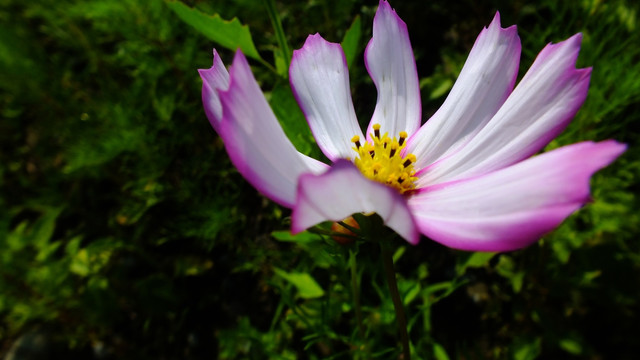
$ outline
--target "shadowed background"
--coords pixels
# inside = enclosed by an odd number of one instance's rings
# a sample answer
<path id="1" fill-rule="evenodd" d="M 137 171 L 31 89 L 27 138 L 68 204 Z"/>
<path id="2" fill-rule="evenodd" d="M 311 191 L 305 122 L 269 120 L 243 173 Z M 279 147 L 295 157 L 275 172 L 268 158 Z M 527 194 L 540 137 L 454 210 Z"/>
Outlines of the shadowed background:
<path id="1" fill-rule="evenodd" d="M 303 359 L 398 358 L 393 306 L 383 280 L 382 267 L 374 244 L 348 248 L 306 232 L 297 237 L 288 236 L 289 212 L 259 195 L 236 171 L 202 110 L 198 69 L 211 67 L 213 46 L 230 65 L 234 51 L 221 47 L 179 15 L 180 3 L 157 0 L 32 1 L 0 0 L 0 351 L 8 359 Z M 585 35 L 577 66 L 594 68 L 588 98 L 573 122 L 547 149 L 585 140 L 615 139 L 629 144 L 629 150 L 612 165 L 593 176 L 592 202 L 536 245 L 508 254 L 474 254 L 448 249 L 425 238 L 415 247 L 399 241 L 395 259 L 410 326 L 410 336 L 417 359 L 631 359 L 640 352 L 640 307 L 639 134 L 634 128 L 640 120 L 640 34 L 637 5 L 630 1 L 433 1 L 395 1 L 391 4 L 408 26 L 420 77 L 424 121 L 439 107 L 455 80 L 478 33 L 500 10 L 503 26 L 517 24 L 522 44 L 521 76 L 545 44 L 563 40 L 579 31 Z M 274 5 L 290 49 L 301 48 L 307 35 L 318 32 L 327 40 L 340 43 L 352 29 L 350 77 L 354 102 L 361 124 L 367 123 L 375 105 L 376 92 L 363 64 L 363 50 L 370 37 L 376 1 L 280 1 Z M 300 151 L 322 158 L 283 77 L 280 44 L 263 1 L 242 0 L 233 2 L 184 1 L 199 12 L 248 24 L 261 61 L 250 60 L 255 74 L 289 136 Z M 367 341 L 357 334 L 349 281 L 350 251 L 357 254 Z"/>

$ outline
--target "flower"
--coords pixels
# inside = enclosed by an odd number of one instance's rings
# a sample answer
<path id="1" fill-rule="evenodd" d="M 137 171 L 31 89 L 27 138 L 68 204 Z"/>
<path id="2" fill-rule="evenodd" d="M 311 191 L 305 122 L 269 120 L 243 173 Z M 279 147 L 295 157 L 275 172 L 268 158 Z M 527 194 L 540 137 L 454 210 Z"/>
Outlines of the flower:
<path id="1" fill-rule="evenodd" d="M 292 232 L 298 232 L 324 221 L 339 221 L 357 213 L 376 212 L 387 225 L 410 243 L 416 244 L 422 234 L 449 247 L 477 251 L 509 251 L 527 246 L 558 226 L 563 220 L 589 200 L 589 180 L 593 173 L 609 164 L 625 151 L 626 145 L 613 141 L 577 143 L 534 156 L 564 129 L 585 101 L 591 70 L 574 68 L 581 42 L 581 33 L 559 43 L 546 45 L 515 89 L 521 48 L 515 26 L 501 29 L 499 13 L 479 35 L 457 80 L 440 109 L 422 127 L 419 80 L 406 26 L 386 0 L 381 0 L 373 22 L 373 36 L 365 50 L 365 65 L 378 91 L 377 103 L 365 136 L 359 127 L 352 102 L 345 56 L 340 45 L 326 41 L 318 34 L 310 35 L 302 48 L 294 52 L 289 71 L 290 84 L 320 148 L 333 165 L 327 165 L 298 152 L 287 138 L 264 97 L 243 54 L 238 51 L 228 72 L 214 49 L 213 67 L 199 71 L 203 81 L 202 97 L 206 113 L 213 127 L 222 138 L 231 160 L 241 174 L 263 195 L 292 210 Z"/>

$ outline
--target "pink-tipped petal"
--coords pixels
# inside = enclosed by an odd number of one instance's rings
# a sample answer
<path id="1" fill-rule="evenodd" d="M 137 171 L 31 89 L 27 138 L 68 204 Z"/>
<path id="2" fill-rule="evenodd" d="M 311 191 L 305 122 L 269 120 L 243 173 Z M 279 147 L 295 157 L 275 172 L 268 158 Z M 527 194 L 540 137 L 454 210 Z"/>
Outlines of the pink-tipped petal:
<path id="1" fill-rule="evenodd" d="M 565 128 L 583 103 L 587 93 L 591 69 L 575 69 L 582 35 L 578 34 L 561 43 L 548 45 L 542 51 L 530 69 L 489 123 L 459 151 L 433 165 L 422 174 L 418 184 L 420 186 L 481 175 L 508 166 L 531 156 L 543 148 Z"/>
<path id="2" fill-rule="evenodd" d="M 352 149 L 353 145 L 350 141 L 354 135 L 362 136 L 362 132 L 357 121 L 350 92 L 349 77 L 345 56 L 340 44 L 327 42 L 318 34 L 309 36 L 301 49 L 294 51 L 289 73 L 291 86 L 319 146 L 325 155 L 333 161 L 342 158 L 353 158 L 355 153 Z"/>
<path id="3" fill-rule="evenodd" d="M 419 83 L 415 62 L 406 25 L 398 16 L 386 0 L 381 0 L 374 19 L 373 30 L 373 37 L 368 44 L 365 53 L 365 64 L 378 92 L 378 98 L 374 113 L 367 132 L 369 138 L 373 124 L 380 124 L 382 132 L 388 132 L 390 136 L 397 136 L 401 131 L 405 131 L 410 135 L 417 131 L 421 121 L 421 105 Z"/>
<path id="4" fill-rule="evenodd" d="M 215 49 L 213 51 L 213 64 L 211 68 L 198 70 L 203 82 L 202 91 L 202 99 L 206 115 L 214 129 L 217 131 L 220 122 L 222 118 L 222 106 L 218 94 L 218 90 L 226 90 L 229 85 L 229 74 Z"/>
<path id="5" fill-rule="evenodd" d="M 302 174 L 323 172 L 327 166 L 298 152 L 286 136 L 263 95 L 242 52 L 238 51 L 230 68 L 230 83 L 227 91 L 218 91 L 222 107 L 222 120 L 219 127 L 219 133 L 223 140 L 231 160 L 238 170 L 252 185 L 269 198 L 286 207 L 292 208 L 295 202 L 296 190 L 298 179 Z"/>
<path id="6" fill-rule="evenodd" d="M 416 168 L 423 168 L 452 153 L 478 133 L 498 110 L 513 89 L 517 76 L 520 58 L 521 46 L 516 27 L 501 28 L 499 12 L 488 27 L 482 30 L 477 39 L 454 86 L 441 107 L 420 129 L 417 133 L 408 140 L 407 151 L 417 156 Z"/>
<path id="7" fill-rule="evenodd" d="M 301 176 L 298 185 L 298 193 L 295 206 L 292 213 L 292 232 L 297 233 L 324 221 L 341 221 L 355 213 L 361 213 L 376 212 L 384 221 L 387 226 L 392 229 L 411 244 L 417 244 L 420 238 L 405 199 L 395 190 L 380 183 L 366 179 L 351 162 L 344 160 L 338 160 L 328 171 L 320 175 L 306 174 Z"/>
<path id="8" fill-rule="evenodd" d="M 609 164 L 625 151 L 626 145 L 611 140 L 597 143 L 584 142 L 571 145 L 528 159 L 517 164 L 477 178 L 436 185 L 425 189 L 408 200 L 409 207 L 421 232 L 432 239 L 449 247 L 474 251 L 507 251 L 522 248 L 538 240 L 541 236 L 557 227 L 563 220 L 589 200 L 589 179 L 593 173 Z"/>

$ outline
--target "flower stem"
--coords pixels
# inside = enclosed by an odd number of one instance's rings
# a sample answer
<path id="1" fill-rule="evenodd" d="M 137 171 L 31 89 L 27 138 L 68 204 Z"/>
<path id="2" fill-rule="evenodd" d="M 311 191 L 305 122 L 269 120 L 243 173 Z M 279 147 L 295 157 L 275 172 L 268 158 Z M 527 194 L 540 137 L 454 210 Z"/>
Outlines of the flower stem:
<path id="1" fill-rule="evenodd" d="M 350 262 L 351 278 L 351 282 L 353 297 L 354 304 L 358 328 L 360 337 L 364 342 L 365 338 L 365 333 L 363 324 L 363 320 L 360 301 L 360 295 L 357 278 L 357 270 L 356 255 L 354 251 L 350 249 L 349 253 L 350 257 L 349 262 Z"/>
<path id="2" fill-rule="evenodd" d="M 285 69 L 288 69 L 290 64 L 291 54 L 288 43 L 285 36 L 281 21 L 276 9 L 275 5 L 274 0 L 264 0 L 265 5 L 267 9 L 267 12 L 271 20 L 276 36 L 278 44 L 282 53 L 283 59 L 285 63 Z"/>
<path id="3" fill-rule="evenodd" d="M 396 319 L 398 326 L 403 348 L 403 360 L 410 360 L 411 357 L 410 352 L 406 320 L 402 302 L 398 290 L 392 255 L 388 248 L 382 242 L 380 243 L 381 249 L 381 255 L 390 292 L 394 306 L 396 315 Z"/>

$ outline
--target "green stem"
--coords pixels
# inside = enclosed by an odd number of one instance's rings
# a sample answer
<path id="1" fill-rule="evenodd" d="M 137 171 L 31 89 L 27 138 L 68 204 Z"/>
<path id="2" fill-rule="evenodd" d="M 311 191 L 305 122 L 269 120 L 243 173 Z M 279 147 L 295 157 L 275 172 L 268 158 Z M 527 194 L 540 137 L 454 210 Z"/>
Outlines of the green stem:
<path id="1" fill-rule="evenodd" d="M 357 270 L 356 255 L 354 251 L 351 250 L 349 251 L 350 257 L 351 283 L 355 310 L 358 328 L 361 339 L 364 341 L 365 337 L 365 333 L 364 329 L 363 320 L 360 301 L 360 294 L 358 286 L 357 275 Z"/>
<path id="2" fill-rule="evenodd" d="M 390 251 L 386 248 L 385 244 L 380 243 L 382 260 L 383 262 L 387 281 L 395 310 L 397 322 L 403 347 L 403 360 L 411 360 L 410 351 L 407 331 L 407 327 L 405 315 L 402 302 L 398 290 L 392 255 Z"/>
<path id="3" fill-rule="evenodd" d="M 275 7 L 274 0 L 264 0 L 265 5 L 273 26 L 277 40 L 285 62 L 286 68 L 287 69 L 289 68 L 291 53 L 289 49 L 288 43 L 286 39 L 280 18 Z"/>

